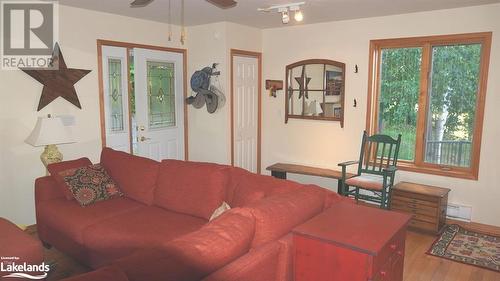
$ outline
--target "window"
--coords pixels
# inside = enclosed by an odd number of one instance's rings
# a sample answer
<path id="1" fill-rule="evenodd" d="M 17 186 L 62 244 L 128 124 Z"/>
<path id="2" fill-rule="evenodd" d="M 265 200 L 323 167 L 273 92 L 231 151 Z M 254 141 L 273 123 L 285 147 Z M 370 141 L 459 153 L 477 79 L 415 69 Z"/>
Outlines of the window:
<path id="1" fill-rule="evenodd" d="M 402 133 L 402 142 L 399 154 L 399 165 L 401 169 L 420 172 L 473 179 L 477 179 L 488 66 L 491 41 L 491 33 L 468 34 L 379 40 L 372 40 L 370 46 L 370 66 L 367 128 L 371 134 L 380 133 L 395 137 Z"/>

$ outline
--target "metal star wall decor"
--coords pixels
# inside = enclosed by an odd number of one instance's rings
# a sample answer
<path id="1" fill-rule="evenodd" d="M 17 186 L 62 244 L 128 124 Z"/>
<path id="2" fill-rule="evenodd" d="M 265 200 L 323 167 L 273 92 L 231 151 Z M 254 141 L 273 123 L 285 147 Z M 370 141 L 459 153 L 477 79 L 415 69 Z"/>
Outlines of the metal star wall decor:
<path id="1" fill-rule="evenodd" d="M 34 69 L 21 68 L 21 70 L 39 82 L 44 85 L 39 102 L 37 111 L 39 111 L 56 99 L 56 98 L 61 97 L 65 99 L 80 109 L 82 108 L 77 95 L 74 85 L 82 78 L 88 74 L 91 70 L 75 69 L 67 68 L 61 51 L 58 44 L 56 42 L 53 53 L 50 68 Z"/>
<path id="2" fill-rule="evenodd" d="M 308 85 L 312 78 L 307 77 L 305 71 L 305 66 L 303 66 L 302 69 L 301 76 L 299 77 L 295 77 L 295 79 L 299 85 L 299 99 L 303 96 L 305 95 L 305 98 L 309 98 L 308 95 Z"/>

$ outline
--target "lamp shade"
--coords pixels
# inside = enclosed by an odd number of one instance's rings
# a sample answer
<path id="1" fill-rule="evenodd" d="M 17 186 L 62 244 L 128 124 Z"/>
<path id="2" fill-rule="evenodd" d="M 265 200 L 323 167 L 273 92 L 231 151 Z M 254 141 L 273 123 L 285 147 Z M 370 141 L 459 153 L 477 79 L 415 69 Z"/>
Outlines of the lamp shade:
<path id="1" fill-rule="evenodd" d="M 317 115 L 322 114 L 323 112 L 323 111 L 321 107 L 320 103 L 315 100 L 314 103 L 315 103 L 314 106 L 315 107 L 314 112 L 315 110 L 314 114 Z"/>
<path id="2" fill-rule="evenodd" d="M 29 136 L 25 141 L 26 143 L 36 147 L 39 146 L 51 145 L 71 143 L 75 142 L 72 136 L 70 128 L 64 126 L 61 117 L 39 117 L 35 126 L 33 130 Z"/>

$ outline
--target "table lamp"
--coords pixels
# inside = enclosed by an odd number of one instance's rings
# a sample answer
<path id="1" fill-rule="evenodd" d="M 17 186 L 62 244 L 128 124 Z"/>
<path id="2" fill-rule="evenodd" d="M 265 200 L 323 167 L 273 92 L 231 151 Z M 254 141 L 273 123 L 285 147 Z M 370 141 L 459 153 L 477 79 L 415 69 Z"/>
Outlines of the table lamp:
<path id="1" fill-rule="evenodd" d="M 312 100 L 309 106 L 309 114 L 313 116 L 318 116 L 323 113 L 323 111 L 321 107 L 320 103 L 315 100 Z"/>
<path id="2" fill-rule="evenodd" d="M 63 158 L 63 155 L 58 149 L 56 145 L 61 144 L 73 143 L 75 142 L 73 138 L 69 127 L 64 126 L 61 117 L 51 117 L 50 114 L 46 117 L 39 117 L 33 130 L 25 142 L 35 147 L 46 146 L 43 152 L 40 156 L 40 158 L 45 167 L 52 163 L 62 162 Z"/>

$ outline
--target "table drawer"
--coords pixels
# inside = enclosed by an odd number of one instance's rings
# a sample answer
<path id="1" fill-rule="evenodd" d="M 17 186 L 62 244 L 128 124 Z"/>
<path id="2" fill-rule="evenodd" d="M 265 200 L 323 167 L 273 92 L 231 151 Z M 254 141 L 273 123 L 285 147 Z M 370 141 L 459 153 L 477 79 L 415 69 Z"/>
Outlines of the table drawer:
<path id="1" fill-rule="evenodd" d="M 438 215 L 438 211 L 436 207 L 424 206 L 418 206 L 417 204 L 399 200 L 397 199 L 393 199 L 391 203 L 391 209 L 396 210 L 397 210 L 409 213 L 416 214 L 431 216 L 436 216 Z"/>
<path id="2" fill-rule="evenodd" d="M 383 267 L 374 274 L 373 281 L 403 281 L 403 272 L 404 260 L 402 256 L 395 254 L 385 263 Z"/>
<path id="3" fill-rule="evenodd" d="M 433 208 L 437 208 L 439 205 L 439 201 L 428 201 L 415 198 L 406 197 L 394 194 L 393 193 L 392 200 L 393 201 L 400 201 L 412 206 L 419 207 L 423 208 L 425 206 Z"/>
<path id="4" fill-rule="evenodd" d="M 440 199 L 439 197 L 429 196 L 421 194 L 409 192 L 401 191 L 403 190 L 393 189 L 393 193 L 392 191 L 393 196 L 403 197 L 408 198 L 416 199 L 429 202 L 433 202 L 437 203 L 441 200 Z"/>
<path id="5" fill-rule="evenodd" d="M 390 242 L 385 245 L 379 253 L 374 259 L 373 264 L 373 271 L 374 275 L 383 270 L 384 265 L 392 260 L 396 257 L 400 257 L 404 256 L 405 243 L 406 233 L 406 228 L 402 229 L 394 235 Z"/>

